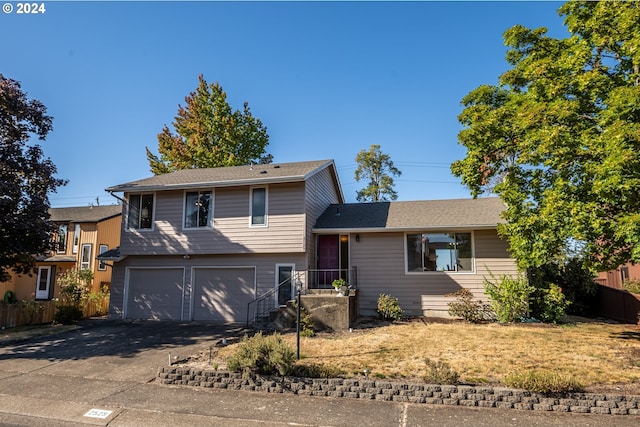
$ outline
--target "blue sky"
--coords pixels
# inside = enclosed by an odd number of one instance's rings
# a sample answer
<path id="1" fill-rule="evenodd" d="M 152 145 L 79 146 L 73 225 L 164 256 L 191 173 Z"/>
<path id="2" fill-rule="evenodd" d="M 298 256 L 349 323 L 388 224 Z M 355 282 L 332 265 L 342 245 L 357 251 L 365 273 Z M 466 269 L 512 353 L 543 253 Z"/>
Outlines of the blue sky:
<path id="1" fill-rule="evenodd" d="M 458 145 L 460 99 L 481 84 L 496 84 L 498 76 L 508 68 L 501 34 L 513 25 L 548 28 L 551 36 L 565 37 L 567 33 L 557 12 L 561 2 L 69 2 L 46 1 L 44 15 L 17 15 L 17 2 L 10 1 L 15 11 L 0 14 L 0 73 L 21 82 L 28 95 L 43 102 L 54 119 L 54 130 L 41 145 L 58 168 L 58 176 L 70 182 L 51 196 L 52 207 L 85 206 L 91 203 L 111 204 L 116 201 L 104 191 L 106 187 L 151 176 L 144 147 L 157 151 L 157 135 L 165 124 L 170 125 L 186 95 L 196 88 L 199 73 L 209 82 L 220 82 L 235 110 L 247 101 L 254 115 L 263 121 L 270 136 L 269 151 L 277 163 L 334 158 L 347 201 L 354 202 L 356 191 L 366 185 L 353 179 L 356 153 L 378 143 L 403 174 L 395 181 L 400 200 L 464 198 L 470 194 L 449 171 L 450 162 L 465 157 L 464 147 Z"/>

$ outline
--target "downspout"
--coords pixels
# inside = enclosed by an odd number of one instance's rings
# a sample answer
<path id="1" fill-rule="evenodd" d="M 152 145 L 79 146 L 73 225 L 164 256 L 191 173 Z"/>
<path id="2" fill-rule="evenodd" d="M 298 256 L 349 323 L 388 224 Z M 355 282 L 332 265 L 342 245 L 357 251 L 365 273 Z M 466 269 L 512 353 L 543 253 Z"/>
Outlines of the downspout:
<path id="1" fill-rule="evenodd" d="M 110 195 L 122 202 L 123 206 L 124 205 L 126 204 L 126 200 L 115 194 L 114 193 L 113 191 L 108 191 Z"/>

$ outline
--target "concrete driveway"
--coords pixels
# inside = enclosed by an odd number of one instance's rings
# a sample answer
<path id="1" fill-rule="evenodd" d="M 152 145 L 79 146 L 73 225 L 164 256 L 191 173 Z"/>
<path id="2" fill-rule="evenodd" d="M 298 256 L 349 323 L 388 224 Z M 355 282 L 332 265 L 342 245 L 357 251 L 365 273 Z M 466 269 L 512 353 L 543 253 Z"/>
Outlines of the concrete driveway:
<path id="1" fill-rule="evenodd" d="M 314 426 L 351 426 L 355 424 L 366 426 L 491 426 L 495 427 L 536 426 L 573 426 L 610 427 L 613 423 L 622 427 L 637 427 L 640 416 L 588 415 L 493 409 L 451 407 L 446 406 L 312 397 L 189 387 L 164 386 L 154 381 L 159 367 L 168 365 L 169 354 L 184 357 L 206 349 L 223 338 L 231 341 L 241 338 L 246 331 L 241 327 L 161 322 L 126 322 L 101 320 L 83 322 L 78 329 L 51 336 L 37 337 L 17 342 L 0 342 L 0 426 L 65 426 L 94 425 L 119 427 L 170 426 L 280 426 L 291 425 Z"/>

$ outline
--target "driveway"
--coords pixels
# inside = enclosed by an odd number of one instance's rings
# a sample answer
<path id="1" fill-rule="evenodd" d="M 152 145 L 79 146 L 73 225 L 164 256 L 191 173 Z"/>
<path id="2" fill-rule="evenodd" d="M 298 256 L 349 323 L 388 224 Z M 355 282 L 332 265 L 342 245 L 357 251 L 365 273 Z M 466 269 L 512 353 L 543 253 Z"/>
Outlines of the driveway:
<path id="1" fill-rule="evenodd" d="M 169 355 L 183 357 L 202 351 L 224 338 L 229 342 L 243 337 L 245 330 L 241 327 L 190 323 L 186 324 L 166 322 L 132 322 L 92 320 L 83 323 L 77 329 L 50 336 L 36 337 L 22 341 L 0 343 L 0 426 L 66 426 L 93 425 L 119 427 L 220 425 L 225 427 L 302 425 L 307 426 L 349 426 L 356 424 L 371 426 L 477 426 L 509 427 L 522 426 L 574 426 L 609 427 L 613 423 L 620 427 L 637 427 L 639 417 L 629 416 L 566 414 L 529 411 L 452 407 L 447 406 L 328 398 L 187 387 L 164 386 L 154 381 L 158 368 L 168 364 Z"/>

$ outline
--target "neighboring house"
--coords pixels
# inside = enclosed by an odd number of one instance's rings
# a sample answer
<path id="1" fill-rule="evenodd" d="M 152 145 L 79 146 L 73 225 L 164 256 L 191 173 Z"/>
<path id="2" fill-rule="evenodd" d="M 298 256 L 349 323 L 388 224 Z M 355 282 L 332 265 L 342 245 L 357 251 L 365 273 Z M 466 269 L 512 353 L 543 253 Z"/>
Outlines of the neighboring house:
<path id="1" fill-rule="evenodd" d="M 111 318 L 197 320 L 224 322 L 246 322 L 248 302 L 283 283 L 290 284 L 274 296 L 274 304 L 292 298 L 294 278 L 315 264 L 312 228 L 316 219 L 330 204 L 344 201 L 334 162 L 330 160 L 306 162 L 183 170 L 107 188 L 110 193 L 123 193 L 123 221 L 119 253 L 112 258 L 115 262 L 112 280 L 110 314 Z"/>
<path id="2" fill-rule="evenodd" d="M 628 263 L 617 268 L 617 269 L 605 272 L 599 272 L 598 276 L 595 280 L 600 284 L 618 289 L 623 289 L 623 284 L 628 281 L 640 281 L 640 264 Z"/>
<path id="3" fill-rule="evenodd" d="M 56 249 L 50 253 L 36 256 L 36 271 L 31 275 L 26 274 L 22 275 L 13 274 L 10 282 L 5 285 L 5 290 L 14 290 L 17 299 L 27 299 L 33 296 L 39 300 L 48 300 L 59 296 L 59 287 L 56 283 L 56 279 L 59 274 L 68 269 L 91 269 L 94 273 L 94 277 L 92 291 L 96 292 L 100 290 L 102 286 L 109 286 L 111 279 L 111 267 L 104 262 L 96 260 L 96 256 L 119 245 L 122 206 L 117 205 L 110 206 L 100 206 L 53 208 L 49 210 L 51 221 L 57 225 L 57 232 L 54 236 L 56 244 Z"/>
<path id="4" fill-rule="evenodd" d="M 329 283 L 338 274 L 349 282 L 357 281 L 359 314 L 364 315 L 375 315 L 379 294 L 384 293 L 396 297 L 407 315 L 430 315 L 447 316 L 448 302 L 454 300 L 444 296 L 466 287 L 478 298 L 487 300 L 484 290 L 484 279 L 492 273 L 497 277 L 504 274 L 518 274 L 514 259 L 509 255 L 507 242 L 497 236 L 497 224 L 503 221 L 500 215 L 505 207 L 499 198 L 344 204 L 332 205 L 318 218 L 313 230 L 317 237 L 318 253 L 318 281 L 320 285 Z M 325 269 L 335 269 L 332 277 L 326 278 Z"/>
<path id="5" fill-rule="evenodd" d="M 397 297 L 408 314 L 446 314 L 447 293 L 466 288 L 483 297 L 483 279 L 490 271 L 497 275 L 516 273 L 515 263 L 508 253 L 506 242 L 498 237 L 496 229 L 504 206 L 497 198 L 365 204 L 345 204 L 335 165 L 332 160 L 306 162 L 183 170 L 111 187 L 106 191 L 123 194 L 123 218 L 120 248 L 103 258 L 114 261 L 109 315 L 113 318 L 195 320 L 223 322 L 245 322 L 249 303 L 268 292 L 274 307 L 292 298 L 294 282 L 300 280 L 305 288 L 330 288 L 332 280 L 341 277 L 357 288 L 360 314 L 374 314 L 379 293 L 388 293 Z"/>

